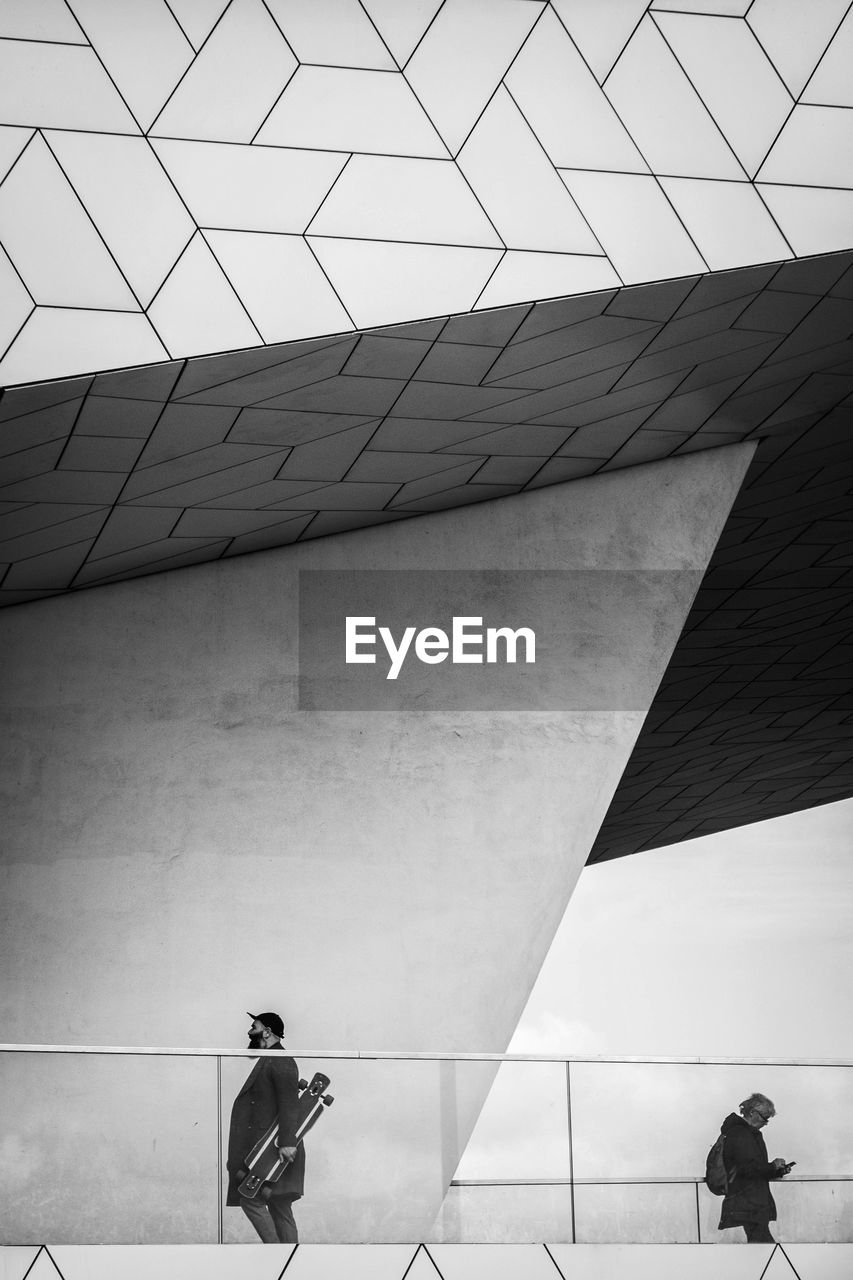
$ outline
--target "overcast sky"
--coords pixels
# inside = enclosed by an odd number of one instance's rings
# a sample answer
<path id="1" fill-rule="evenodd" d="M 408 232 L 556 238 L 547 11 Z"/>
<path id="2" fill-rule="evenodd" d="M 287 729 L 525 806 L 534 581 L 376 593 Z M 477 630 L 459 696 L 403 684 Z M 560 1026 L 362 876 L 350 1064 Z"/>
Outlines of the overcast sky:
<path id="1" fill-rule="evenodd" d="M 510 1052 L 576 1055 L 809 1059 L 853 1059 L 853 799 L 588 868 L 582 874 L 510 1047 Z M 774 1153 L 797 1159 L 801 1174 L 850 1173 L 853 1160 L 853 1070 L 822 1067 L 598 1065 L 572 1067 L 572 1102 L 576 1176 L 693 1176 L 702 1171 L 704 1156 L 724 1115 L 755 1088 L 774 1098 L 778 1114 L 767 1136 Z M 507 1064 L 502 1067 L 456 1175 L 465 1178 L 565 1177 L 568 1173 L 565 1069 L 559 1064 Z"/>
<path id="2" fill-rule="evenodd" d="M 853 1058 L 853 799 L 652 851 L 584 869 L 511 1045 L 510 1051 L 616 1055 Z"/>

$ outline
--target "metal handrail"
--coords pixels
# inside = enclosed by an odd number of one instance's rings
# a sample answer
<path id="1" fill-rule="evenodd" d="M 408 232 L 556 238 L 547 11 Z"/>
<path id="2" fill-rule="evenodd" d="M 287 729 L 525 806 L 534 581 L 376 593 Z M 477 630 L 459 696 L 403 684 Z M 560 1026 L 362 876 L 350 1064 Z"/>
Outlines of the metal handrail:
<path id="1" fill-rule="evenodd" d="M 690 1176 L 665 1176 L 661 1177 L 647 1176 L 633 1177 L 629 1176 L 585 1178 L 581 1177 L 565 1178 L 552 1177 L 540 1178 L 505 1178 L 453 1179 L 450 1185 L 456 1187 L 501 1186 L 513 1186 L 648 1185 L 658 1184 L 663 1185 L 683 1184 L 704 1186 L 705 1180 L 702 1175 Z M 853 1181 L 853 1174 L 792 1174 L 785 1175 L 784 1184 L 799 1182 L 840 1182 Z"/>
<path id="2" fill-rule="evenodd" d="M 312 1049 L 287 1046 L 287 1051 L 291 1056 L 308 1059 L 448 1061 L 541 1062 L 583 1064 L 760 1066 L 853 1068 L 853 1059 L 824 1059 L 708 1056 L 634 1056 L 473 1052 Z M 251 1058 L 277 1055 L 280 1051 L 271 1050 L 222 1048 L 86 1045 L 63 1044 L 28 1044 L 0 1042 L 0 1052 L 104 1054 L 151 1056 L 182 1056 L 228 1058 Z"/>

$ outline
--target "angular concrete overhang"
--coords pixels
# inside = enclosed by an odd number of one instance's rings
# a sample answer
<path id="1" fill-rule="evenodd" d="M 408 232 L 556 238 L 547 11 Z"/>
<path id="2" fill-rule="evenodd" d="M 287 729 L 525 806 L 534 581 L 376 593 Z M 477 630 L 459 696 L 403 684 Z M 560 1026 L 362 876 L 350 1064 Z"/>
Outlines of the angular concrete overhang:
<path id="1" fill-rule="evenodd" d="M 450 508 L 743 440 L 791 440 L 838 410 L 850 393 L 853 320 L 853 253 L 838 253 L 320 339 L 11 388 L 0 399 L 3 503 L 0 602 L 9 604 Z"/>
<path id="2" fill-rule="evenodd" d="M 853 695 L 847 669 L 851 620 L 851 396 L 853 392 L 853 253 L 840 253 L 342 336 L 8 389 L 2 397 L 4 573 L 0 596 L 10 604 L 428 513 L 735 442 L 758 440 L 757 453 L 590 858 L 596 861 L 853 795 L 850 732 Z"/>

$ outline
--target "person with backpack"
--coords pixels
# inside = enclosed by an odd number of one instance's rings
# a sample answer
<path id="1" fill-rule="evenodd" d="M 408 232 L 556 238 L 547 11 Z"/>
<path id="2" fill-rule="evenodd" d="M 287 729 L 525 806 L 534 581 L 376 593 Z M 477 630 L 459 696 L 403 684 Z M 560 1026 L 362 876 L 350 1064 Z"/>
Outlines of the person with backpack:
<path id="1" fill-rule="evenodd" d="M 776 1219 L 776 1207 L 768 1182 L 784 1177 L 794 1165 L 780 1158 L 769 1161 L 766 1147 L 761 1131 L 775 1114 L 774 1103 L 762 1093 L 753 1093 L 739 1105 L 740 1116 L 732 1112 L 723 1122 L 720 1135 L 709 1153 L 706 1169 L 706 1183 L 714 1193 L 724 1195 L 719 1229 L 743 1227 L 748 1243 L 773 1243 L 774 1239 L 769 1230 L 769 1222 Z"/>

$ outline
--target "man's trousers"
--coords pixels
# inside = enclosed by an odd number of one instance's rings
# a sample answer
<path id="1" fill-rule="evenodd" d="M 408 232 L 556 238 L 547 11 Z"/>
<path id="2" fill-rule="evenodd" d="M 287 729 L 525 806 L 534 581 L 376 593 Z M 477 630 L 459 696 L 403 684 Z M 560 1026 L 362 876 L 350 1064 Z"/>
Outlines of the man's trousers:
<path id="1" fill-rule="evenodd" d="M 252 1224 L 263 1243 L 298 1243 L 298 1234 L 292 1211 L 294 1196 L 273 1196 L 267 1201 L 260 1199 L 251 1199 L 240 1195 L 241 1208 Z"/>

